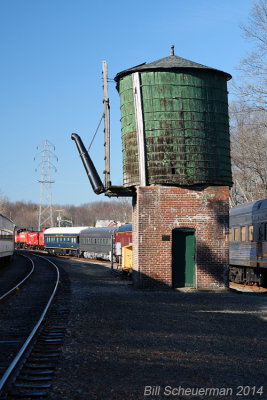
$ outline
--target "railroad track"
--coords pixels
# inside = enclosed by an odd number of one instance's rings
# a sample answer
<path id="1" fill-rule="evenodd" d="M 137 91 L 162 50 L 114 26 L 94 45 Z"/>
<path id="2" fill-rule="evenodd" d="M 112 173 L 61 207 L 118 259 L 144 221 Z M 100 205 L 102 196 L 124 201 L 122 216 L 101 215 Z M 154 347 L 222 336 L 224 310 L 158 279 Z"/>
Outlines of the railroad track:
<path id="1" fill-rule="evenodd" d="M 21 282 L 1 296 L 4 300 L 0 305 L 1 322 L 0 327 L 0 399 L 27 398 L 33 398 L 46 396 L 52 381 L 56 363 L 64 337 L 66 324 L 66 318 L 69 308 L 63 295 L 63 300 L 57 299 L 57 306 L 51 306 L 56 294 L 59 284 L 59 269 L 52 261 L 43 256 L 27 255 L 32 265 L 31 272 Z"/>
<path id="2" fill-rule="evenodd" d="M 12 264 L 7 265 L 4 270 L 1 270 L 1 274 L 0 278 L 1 282 L 0 295 L 0 302 L 7 298 L 9 296 L 15 293 L 18 288 L 21 287 L 32 274 L 34 271 L 34 264 L 32 260 L 26 256 L 22 254 L 18 254 L 19 257 L 25 257 L 23 258 L 30 262 L 30 267 L 26 264 L 22 264 L 16 263 L 14 258 Z"/>

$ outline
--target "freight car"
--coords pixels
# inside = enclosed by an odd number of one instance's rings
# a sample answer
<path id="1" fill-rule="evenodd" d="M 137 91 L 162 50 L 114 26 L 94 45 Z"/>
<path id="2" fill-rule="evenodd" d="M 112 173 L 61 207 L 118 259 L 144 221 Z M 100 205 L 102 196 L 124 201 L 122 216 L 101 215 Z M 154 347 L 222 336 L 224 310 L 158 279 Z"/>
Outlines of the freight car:
<path id="1" fill-rule="evenodd" d="M 229 263 L 230 265 L 229 280 L 238 283 L 255 283 L 263 286 L 267 286 L 267 199 L 256 201 L 250 203 L 246 203 L 235 207 L 230 210 L 229 253 Z"/>
<path id="2" fill-rule="evenodd" d="M 44 244 L 45 248 L 49 254 L 56 255 L 56 254 L 65 255 L 78 256 L 80 255 L 79 242 L 79 236 L 81 231 L 85 229 L 85 227 L 60 227 L 56 228 L 48 228 L 44 233 Z"/>
<path id="3" fill-rule="evenodd" d="M 0 261 L 7 262 L 5 261 L 10 261 L 10 260 L 14 253 L 14 237 L 15 225 L 13 221 L 1 214 L 0 215 Z"/>

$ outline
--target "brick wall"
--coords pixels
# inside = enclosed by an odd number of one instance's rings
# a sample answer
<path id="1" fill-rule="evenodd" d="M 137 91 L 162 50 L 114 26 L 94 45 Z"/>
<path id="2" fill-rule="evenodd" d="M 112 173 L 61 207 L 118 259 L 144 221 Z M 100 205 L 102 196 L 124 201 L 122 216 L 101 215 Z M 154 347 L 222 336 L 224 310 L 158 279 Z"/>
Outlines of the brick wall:
<path id="1" fill-rule="evenodd" d="M 148 187 L 137 187 L 137 193 L 133 203 L 133 278 L 135 287 L 162 287 L 168 288 L 172 287 L 172 230 L 176 228 L 195 228 L 196 245 L 195 250 L 195 287 L 201 289 L 220 289 L 228 286 L 228 243 L 229 205 L 229 187 L 216 186 L 190 189 L 178 187 L 150 186 Z"/>

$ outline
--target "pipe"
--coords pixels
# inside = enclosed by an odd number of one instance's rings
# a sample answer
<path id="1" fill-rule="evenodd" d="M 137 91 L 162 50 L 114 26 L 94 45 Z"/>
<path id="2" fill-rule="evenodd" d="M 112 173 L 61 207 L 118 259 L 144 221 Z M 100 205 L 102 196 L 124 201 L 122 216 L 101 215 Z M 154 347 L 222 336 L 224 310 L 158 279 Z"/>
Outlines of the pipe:
<path id="1" fill-rule="evenodd" d="M 81 139 L 79 135 L 75 133 L 73 133 L 72 132 L 71 139 L 75 141 L 85 169 L 92 187 L 95 193 L 98 194 L 104 193 L 106 191 L 97 172 L 93 163 Z"/>

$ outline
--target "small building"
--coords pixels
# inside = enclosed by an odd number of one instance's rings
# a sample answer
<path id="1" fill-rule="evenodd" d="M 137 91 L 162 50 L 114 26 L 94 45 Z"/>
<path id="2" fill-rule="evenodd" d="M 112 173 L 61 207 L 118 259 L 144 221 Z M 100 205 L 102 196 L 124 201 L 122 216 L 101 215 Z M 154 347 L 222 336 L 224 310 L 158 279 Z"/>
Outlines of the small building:
<path id="1" fill-rule="evenodd" d="M 106 227 L 117 226 L 117 222 L 113 220 L 97 220 L 95 224 L 95 227 L 98 228 Z"/>

